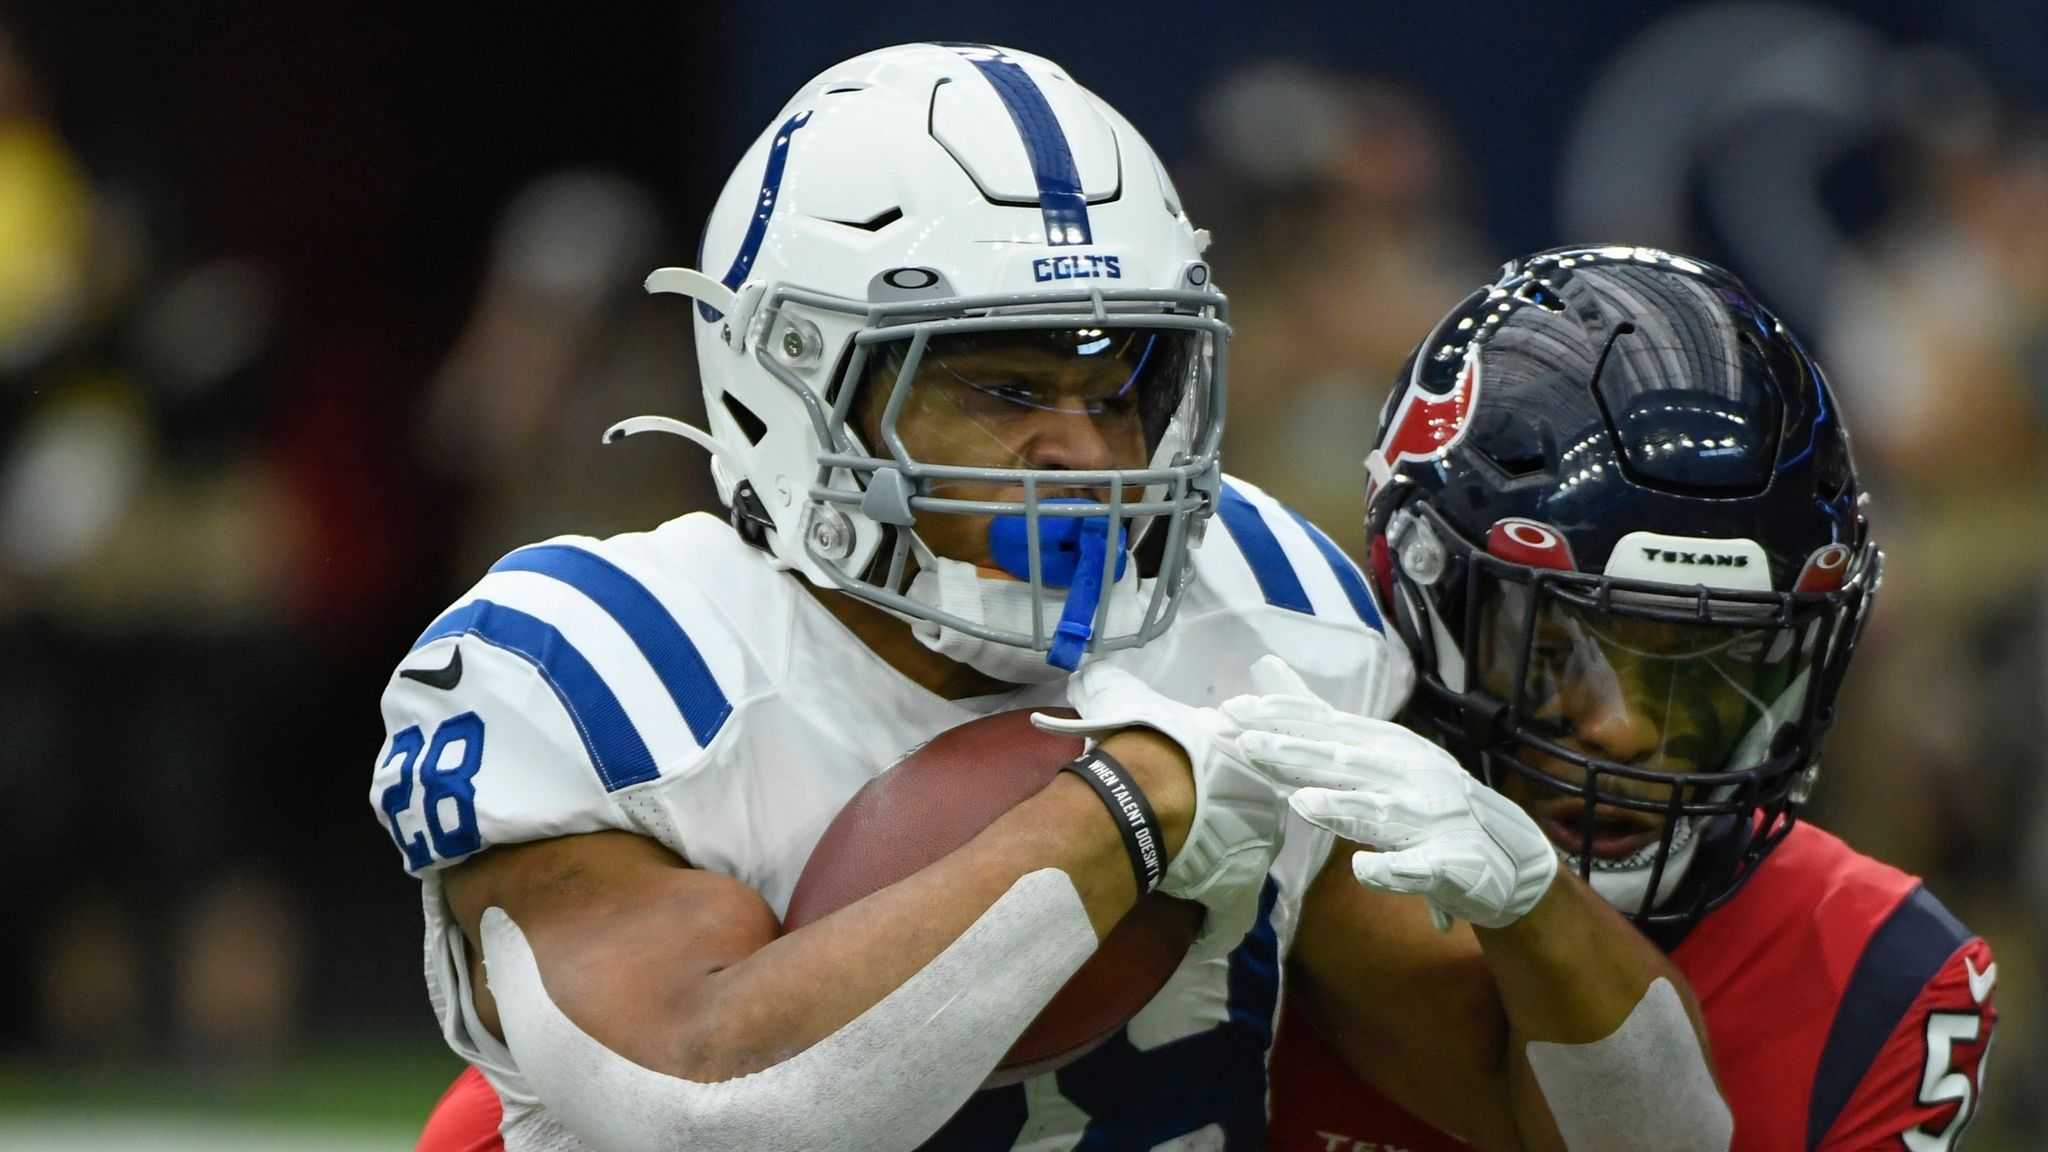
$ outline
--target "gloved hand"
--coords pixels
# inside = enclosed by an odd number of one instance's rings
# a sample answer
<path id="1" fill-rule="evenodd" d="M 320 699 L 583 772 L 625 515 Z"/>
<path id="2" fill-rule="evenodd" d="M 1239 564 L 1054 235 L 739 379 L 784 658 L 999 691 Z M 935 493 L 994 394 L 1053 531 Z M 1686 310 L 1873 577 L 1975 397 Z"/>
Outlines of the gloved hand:
<path id="1" fill-rule="evenodd" d="M 1069 699 L 1080 719 L 1033 715 L 1033 723 L 1044 730 L 1080 735 L 1096 741 L 1123 729 L 1151 727 L 1179 745 L 1191 762 L 1195 793 L 1194 817 L 1183 845 L 1170 860 L 1159 891 L 1204 904 L 1208 914 L 1190 955 L 1202 960 L 1230 953 L 1256 923 L 1259 897 L 1279 845 L 1285 814 L 1285 797 L 1265 773 L 1247 762 L 1237 748 L 1235 727 L 1216 709 L 1191 706 L 1165 697 L 1122 669 L 1097 662 L 1086 665 L 1069 681 Z"/>
<path id="2" fill-rule="evenodd" d="M 1358 882 L 1376 891 L 1424 896 L 1440 932 L 1458 918 L 1489 928 L 1503 928 L 1526 914 L 1549 888 L 1557 871 L 1557 854 L 1536 824 L 1521 808 L 1472 777 L 1440 746 L 1397 724 L 1341 712 L 1316 697 L 1279 658 L 1267 656 L 1254 666 L 1254 678 L 1265 695 L 1233 697 L 1219 709 L 1240 730 L 1238 751 L 1285 786 L 1295 786 L 1288 803 L 1308 822 L 1379 851 L 1354 853 L 1351 867 Z"/>

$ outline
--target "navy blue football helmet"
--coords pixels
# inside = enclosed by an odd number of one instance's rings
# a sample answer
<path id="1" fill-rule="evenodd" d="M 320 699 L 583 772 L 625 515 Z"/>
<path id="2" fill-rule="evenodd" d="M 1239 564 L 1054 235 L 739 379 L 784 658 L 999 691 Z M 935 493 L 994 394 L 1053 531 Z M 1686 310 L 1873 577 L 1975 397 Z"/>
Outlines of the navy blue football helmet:
<path id="1" fill-rule="evenodd" d="M 1881 573 L 1844 428 L 1821 371 L 1794 336 L 1731 273 L 1693 259 L 1639 247 L 1555 249 L 1506 264 L 1497 279 L 1454 308 L 1412 354 L 1383 411 L 1368 465 L 1366 524 L 1373 573 L 1419 674 L 1406 721 L 1447 745 L 1475 775 L 1525 805 L 1581 876 L 1642 927 L 1678 933 L 1733 894 L 1791 827 L 1812 785 L 1835 698 Z"/>

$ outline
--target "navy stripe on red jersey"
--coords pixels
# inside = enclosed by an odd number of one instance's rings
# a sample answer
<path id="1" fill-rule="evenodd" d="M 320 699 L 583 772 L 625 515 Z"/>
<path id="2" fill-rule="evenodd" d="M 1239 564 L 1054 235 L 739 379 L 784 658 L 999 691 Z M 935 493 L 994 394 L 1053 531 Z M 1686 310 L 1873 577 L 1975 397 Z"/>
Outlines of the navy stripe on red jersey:
<path id="1" fill-rule="evenodd" d="M 1806 1146 L 1809 1152 L 1819 1147 L 1888 1040 L 1920 993 L 1972 934 L 1924 887 L 1916 887 L 1869 939 L 1842 996 L 1818 1066 L 1810 1099 Z"/>

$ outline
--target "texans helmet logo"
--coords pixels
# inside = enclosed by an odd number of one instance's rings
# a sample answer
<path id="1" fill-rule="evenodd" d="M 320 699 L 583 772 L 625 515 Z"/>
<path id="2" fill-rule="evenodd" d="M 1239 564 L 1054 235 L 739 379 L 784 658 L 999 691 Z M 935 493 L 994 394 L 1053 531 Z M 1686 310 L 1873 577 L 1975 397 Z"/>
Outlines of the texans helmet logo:
<path id="1" fill-rule="evenodd" d="M 1452 391 L 1442 395 L 1429 394 L 1412 383 L 1401 399 L 1382 442 L 1366 457 L 1367 470 L 1375 487 L 1386 482 L 1403 463 L 1439 459 L 1458 443 L 1467 429 L 1480 392 L 1479 354 L 1476 347 L 1467 350 L 1463 368 Z"/>

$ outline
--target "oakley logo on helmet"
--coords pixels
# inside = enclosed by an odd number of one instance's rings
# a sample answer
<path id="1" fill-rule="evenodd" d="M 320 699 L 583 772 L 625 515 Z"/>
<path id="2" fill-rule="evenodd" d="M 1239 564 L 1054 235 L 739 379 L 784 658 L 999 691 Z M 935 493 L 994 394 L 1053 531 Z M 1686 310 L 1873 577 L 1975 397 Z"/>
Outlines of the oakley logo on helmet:
<path id="1" fill-rule="evenodd" d="M 1806 562 L 1796 582 L 1793 591 L 1803 593 L 1828 592 L 1837 591 L 1843 586 L 1852 554 L 1849 547 L 1840 543 L 1833 543 L 1818 549 Z"/>
<path id="2" fill-rule="evenodd" d="M 931 288 L 940 282 L 940 275 L 933 269 L 918 267 L 903 267 L 886 270 L 882 275 L 882 280 L 891 287 L 913 291 Z"/>
<path id="3" fill-rule="evenodd" d="M 871 303 L 893 303 L 906 301 L 949 298 L 957 293 L 941 272 L 934 268 L 918 266 L 900 266 L 887 269 L 875 275 L 868 283 L 866 297 Z"/>
<path id="4" fill-rule="evenodd" d="M 1086 254 L 1061 256 L 1035 259 L 1032 263 L 1034 280 L 1040 283 L 1057 280 L 1111 278 L 1122 278 L 1118 256 Z"/>
<path id="5" fill-rule="evenodd" d="M 1512 563 L 1533 567 L 1564 571 L 1576 571 L 1577 566 L 1568 543 L 1556 529 L 1536 521 L 1511 516 L 1496 523 L 1488 532 L 1487 549 L 1489 554 Z"/>

